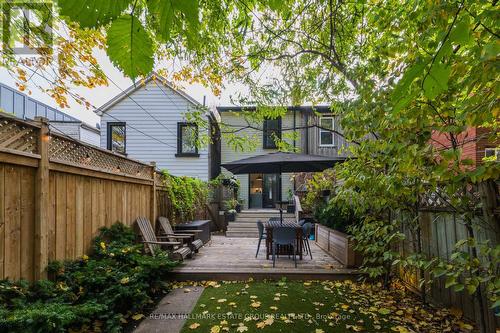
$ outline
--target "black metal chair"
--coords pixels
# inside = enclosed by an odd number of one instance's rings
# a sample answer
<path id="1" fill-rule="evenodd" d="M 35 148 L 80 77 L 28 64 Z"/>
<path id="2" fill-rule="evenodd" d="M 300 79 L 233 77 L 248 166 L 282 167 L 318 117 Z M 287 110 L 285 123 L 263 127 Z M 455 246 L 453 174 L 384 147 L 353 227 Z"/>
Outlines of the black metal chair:
<path id="1" fill-rule="evenodd" d="M 309 242 L 309 237 L 311 232 L 312 224 L 309 222 L 302 224 L 302 241 L 306 250 L 306 255 L 308 251 L 311 259 L 312 259 L 312 254 Z"/>
<path id="2" fill-rule="evenodd" d="M 273 229 L 273 240 L 272 249 L 273 267 L 275 267 L 276 250 L 278 246 L 290 246 L 293 254 L 293 258 L 296 268 L 297 266 L 296 253 L 297 245 L 298 247 L 296 236 L 296 229 L 287 227 L 278 227 Z"/>
<path id="3" fill-rule="evenodd" d="M 266 239 L 267 237 L 266 231 L 265 231 L 263 222 L 259 220 L 258 222 L 257 220 L 257 225 L 259 234 L 258 238 L 259 236 L 257 251 L 255 257 L 257 258 L 261 243 L 262 238 L 263 239 Z"/>

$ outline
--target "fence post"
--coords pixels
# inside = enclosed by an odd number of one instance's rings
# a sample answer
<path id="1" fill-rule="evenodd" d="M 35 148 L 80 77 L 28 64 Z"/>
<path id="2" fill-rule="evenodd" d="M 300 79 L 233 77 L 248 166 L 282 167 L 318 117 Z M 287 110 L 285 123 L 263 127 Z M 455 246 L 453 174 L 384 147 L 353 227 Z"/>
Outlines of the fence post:
<path id="1" fill-rule="evenodd" d="M 157 215 L 156 217 L 157 211 L 157 200 L 156 179 L 156 162 L 150 162 L 150 164 L 152 168 L 152 191 L 150 203 L 150 209 L 151 219 L 153 226 L 154 230 L 156 230 L 156 221 Z"/>
<path id="2" fill-rule="evenodd" d="M 34 118 L 41 125 L 38 135 L 38 151 L 40 158 L 36 176 L 35 191 L 35 224 L 34 247 L 34 279 L 37 280 L 47 278 L 48 250 L 48 224 L 49 194 L 49 124 L 47 118 L 39 117 Z"/>

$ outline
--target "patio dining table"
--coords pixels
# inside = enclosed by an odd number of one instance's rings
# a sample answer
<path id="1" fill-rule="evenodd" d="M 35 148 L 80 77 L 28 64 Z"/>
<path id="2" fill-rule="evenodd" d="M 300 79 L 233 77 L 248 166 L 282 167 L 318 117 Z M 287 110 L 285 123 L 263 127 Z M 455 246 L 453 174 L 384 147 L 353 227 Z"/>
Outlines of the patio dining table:
<path id="1" fill-rule="evenodd" d="M 272 219 L 265 223 L 266 235 L 266 259 L 269 259 L 270 256 L 272 256 L 273 232 L 274 228 L 294 228 L 296 231 L 296 245 L 297 243 L 296 251 L 296 255 L 298 255 L 300 260 L 302 260 L 303 253 L 302 244 L 302 227 L 293 219 L 283 219 L 283 221 Z M 277 255 L 292 255 L 293 253 L 290 246 L 279 246 L 277 250 Z"/>

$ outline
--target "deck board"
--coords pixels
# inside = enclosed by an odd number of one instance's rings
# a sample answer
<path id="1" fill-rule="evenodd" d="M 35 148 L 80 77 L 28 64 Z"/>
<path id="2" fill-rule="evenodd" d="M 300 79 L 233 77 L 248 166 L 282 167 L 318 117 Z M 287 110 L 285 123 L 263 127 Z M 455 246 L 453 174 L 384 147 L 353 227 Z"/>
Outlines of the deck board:
<path id="1" fill-rule="evenodd" d="M 215 279 L 244 279 L 249 277 L 258 278 L 274 278 L 278 279 L 282 277 L 301 279 L 307 278 L 312 279 L 339 279 L 354 278 L 358 271 L 351 269 L 346 269 L 340 262 L 333 258 L 315 244 L 314 241 L 310 241 L 313 259 L 305 255 L 303 260 L 298 260 L 298 268 L 294 267 L 293 259 L 281 255 L 276 261 L 276 267 L 272 268 L 272 260 L 265 260 L 265 243 L 263 239 L 258 257 L 254 258 L 258 240 L 254 238 L 234 238 L 222 236 L 212 236 L 211 241 L 201 248 L 199 253 L 192 259 L 187 259 L 179 266 L 174 269 L 174 278 L 186 280 Z"/>

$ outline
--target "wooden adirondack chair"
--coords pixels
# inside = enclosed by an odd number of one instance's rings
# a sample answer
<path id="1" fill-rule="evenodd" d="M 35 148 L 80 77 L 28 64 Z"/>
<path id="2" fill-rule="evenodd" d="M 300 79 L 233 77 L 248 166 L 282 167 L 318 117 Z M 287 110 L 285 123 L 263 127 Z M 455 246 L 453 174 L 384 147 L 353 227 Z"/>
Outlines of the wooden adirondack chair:
<path id="1" fill-rule="evenodd" d="M 183 230 L 182 232 L 174 231 L 167 217 L 159 217 L 158 220 L 160 227 L 161 236 L 172 237 L 178 237 L 183 239 L 187 241 L 188 245 L 193 252 L 197 253 L 203 245 L 203 241 L 199 239 L 196 239 L 196 235 L 198 232 L 202 232 L 202 230 Z"/>
<path id="2" fill-rule="evenodd" d="M 153 228 L 149 220 L 145 217 L 139 217 L 136 221 L 142 236 L 142 242 L 146 244 L 149 250 L 154 257 L 156 251 L 162 247 L 166 247 L 169 253 L 169 258 L 182 261 L 187 257 L 192 257 L 192 250 L 188 247 L 184 247 L 182 242 L 169 240 L 175 238 L 171 236 L 168 241 L 161 240 L 165 238 L 162 237 L 157 237 L 154 232 Z"/>

